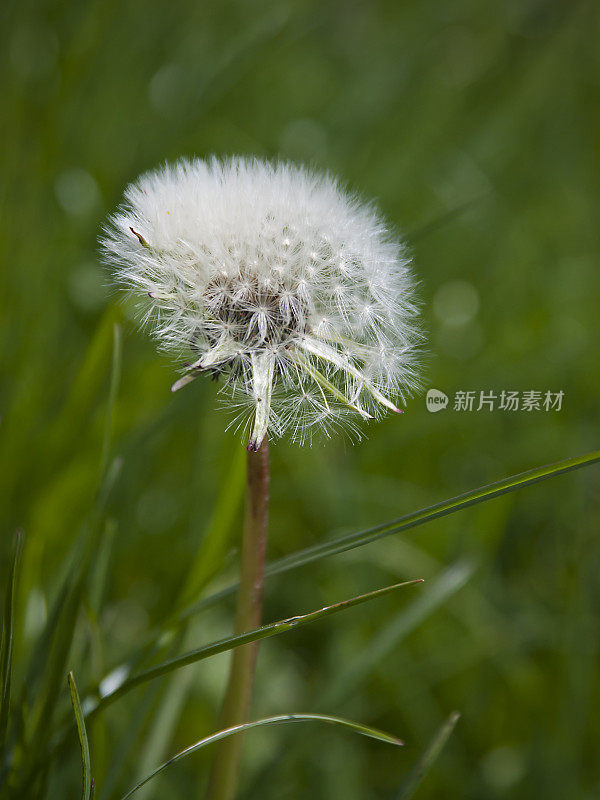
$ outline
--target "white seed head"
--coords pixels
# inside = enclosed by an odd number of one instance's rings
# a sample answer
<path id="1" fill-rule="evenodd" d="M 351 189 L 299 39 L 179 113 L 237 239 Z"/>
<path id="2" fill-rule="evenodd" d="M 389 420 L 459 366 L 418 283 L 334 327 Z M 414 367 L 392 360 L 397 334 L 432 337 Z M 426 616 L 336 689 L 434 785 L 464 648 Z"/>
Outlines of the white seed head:
<path id="1" fill-rule="evenodd" d="M 418 387 L 417 351 L 421 339 L 407 253 L 402 243 L 395 239 L 376 210 L 343 191 L 335 180 L 287 163 L 238 158 L 224 159 L 182 161 L 145 174 L 126 189 L 124 205 L 112 216 L 102 239 L 103 252 L 120 285 L 145 298 L 144 319 L 151 323 L 153 335 L 164 348 L 195 355 L 174 391 L 204 372 L 223 379 L 222 389 L 238 409 L 238 419 L 251 425 L 249 449 L 257 449 L 267 433 L 276 437 L 287 432 L 298 441 L 310 440 L 315 431 L 330 432 L 340 427 L 358 430 L 354 420 L 378 417 L 388 409 L 398 411 L 396 403 Z"/>

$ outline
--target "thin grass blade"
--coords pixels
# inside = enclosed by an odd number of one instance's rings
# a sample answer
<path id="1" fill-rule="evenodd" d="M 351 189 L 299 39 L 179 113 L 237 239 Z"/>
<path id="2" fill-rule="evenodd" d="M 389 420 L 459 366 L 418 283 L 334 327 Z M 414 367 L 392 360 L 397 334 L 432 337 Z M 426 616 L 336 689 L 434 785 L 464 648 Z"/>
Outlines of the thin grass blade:
<path id="1" fill-rule="evenodd" d="M 356 688 L 371 672 L 376 665 L 386 659 L 403 640 L 432 614 L 442 606 L 468 582 L 474 571 L 474 564 L 464 560 L 460 560 L 451 565 L 432 581 L 427 583 L 424 591 L 418 595 L 413 602 L 400 610 L 389 623 L 382 627 L 369 643 L 368 647 L 358 654 L 349 663 L 337 670 L 335 675 L 326 684 L 315 700 L 315 706 L 320 707 L 325 704 L 328 709 L 333 708 L 351 694 Z"/>
<path id="2" fill-rule="evenodd" d="M 41 678 L 40 688 L 30 714 L 28 737 L 32 747 L 39 752 L 43 751 L 52 733 L 52 722 L 55 710 L 61 696 L 61 687 L 73 641 L 76 622 L 80 606 L 88 569 L 84 568 L 74 579 L 73 584 L 67 589 L 63 606 L 56 619 L 56 625 L 50 638 L 47 656 Z"/>
<path id="3" fill-rule="evenodd" d="M 411 632 L 420 626 L 425 620 L 465 586 L 473 573 L 473 565 L 467 561 L 459 560 L 441 572 L 431 581 L 427 581 L 424 588 L 411 603 L 404 607 L 369 640 L 368 646 L 361 648 L 350 661 L 340 663 L 332 674 L 322 682 L 322 687 L 311 702 L 310 707 L 336 712 L 340 703 L 349 697 L 355 696 L 361 684 L 379 664 L 392 657 L 394 652 Z M 283 737 L 279 749 L 254 776 L 251 785 L 247 787 L 243 797 L 249 798 L 261 793 L 259 788 L 272 780 L 280 765 L 279 753 L 293 751 L 293 758 L 297 760 L 305 757 L 309 743 L 301 741 L 292 742 Z"/>
<path id="4" fill-rule="evenodd" d="M 246 474 L 246 451 L 239 447 L 237 441 L 232 452 L 227 470 L 221 481 L 213 511 L 196 556 L 188 574 L 178 602 L 178 610 L 186 607 L 191 600 L 196 597 L 209 580 L 217 573 L 222 566 L 227 548 L 230 544 L 230 532 L 244 497 Z"/>
<path id="5" fill-rule="evenodd" d="M 134 793 L 169 766 L 209 745 L 227 737 L 259 727 L 276 724 L 310 721 L 316 721 L 349 729 L 359 734 L 379 741 L 397 746 L 402 746 L 403 742 L 392 735 L 379 730 L 347 719 L 325 715 L 297 713 L 298 714 L 279 715 L 265 718 L 225 729 L 203 739 L 181 751 L 161 765 L 123 796 L 122 800 L 128 800 Z"/>
<path id="6" fill-rule="evenodd" d="M 293 570 L 327 557 L 342 553 L 368 544 L 382 538 L 413 528 L 442 517 L 562 474 L 595 464 L 600 461 L 600 449 L 587 454 L 547 465 L 483 486 L 469 492 L 433 505 L 375 527 L 336 538 L 318 545 L 303 549 L 268 564 L 266 568 L 266 576 L 273 576 Z M 213 606 L 221 600 L 234 594 L 237 590 L 237 583 L 232 585 L 201 600 L 182 611 L 179 618 L 180 622 L 205 608 Z"/>
<path id="7" fill-rule="evenodd" d="M 147 736 L 141 747 L 136 772 L 136 778 L 141 780 L 144 775 L 151 771 L 154 764 L 159 763 L 167 755 L 169 744 L 173 739 L 181 714 L 186 704 L 193 685 L 194 676 L 192 673 L 178 672 L 173 675 L 165 692 L 152 718 L 152 724 Z M 146 786 L 140 793 L 139 798 L 151 797 L 152 787 Z"/>
<path id="8" fill-rule="evenodd" d="M 72 670 L 68 675 L 68 682 L 75 719 L 82 757 L 83 779 L 82 800 L 91 800 L 92 794 L 92 784 L 90 752 L 84 717 L 76 684 Z"/>
<path id="9" fill-rule="evenodd" d="M 460 717 L 460 712 L 453 712 L 438 730 L 413 768 L 395 798 L 395 800 L 408 800 L 412 798 L 417 788 L 440 754 L 442 750 L 453 731 Z"/>
<path id="10" fill-rule="evenodd" d="M 149 681 L 170 673 L 175 670 L 237 647 L 274 636 L 313 622 L 360 604 L 382 597 L 400 588 L 422 582 L 422 578 L 396 584 L 345 600 L 309 613 L 269 624 L 254 630 L 222 639 L 164 662 L 129 678 L 112 692 L 99 699 L 96 706 L 90 710 L 86 717 L 91 719 L 113 702 L 136 687 Z"/>
<path id="11" fill-rule="evenodd" d="M 307 548 L 273 562 L 268 568 L 268 574 L 273 575 L 296 568 L 326 557 L 344 552 L 388 536 L 420 525 L 463 509 L 517 490 L 557 475 L 563 474 L 596 463 L 600 461 L 600 449 L 587 454 L 540 467 L 479 488 L 396 519 L 373 528 L 337 538 L 331 541 Z"/>
<path id="12" fill-rule="evenodd" d="M 144 731 L 154 717 L 157 705 L 164 693 L 164 687 L 159 684 L 151 684 L 141 693 L 141 697 L 136 703 L 135 709 L 130 716 L 124 730 L 114 741 L 113 754 L 103 779 L 101 788 L 98 794 L 100 800 L 118 800 L 124 788 L 123 784 L 125 774 L 129 775 L 128 768 L 137 761 L 134 755 Z M 132 779 L 128 777 L 127 782 Z"/>
<path id="13" fill-rule="evenodd" d="M 103 476 L 106 470 L 109 458 L 112 435 L 114 412 L 121 373 L 122 355 L 122 338 L 121 327 L 116 321 L 113 325 L 113 338 L 112 357 L 109 390 L 102 447 L 100 474 Z"/>
<path id="14" fill-rule="evenodd" d="M 24 536 L 22 531 L 18 530 L 15 535 L 12 563 L 5 594 L 2 634 L 0 649 L 0 685 L 1 689 L 0 702 L 0 763 L 3 763 L 7 737 L 11 691 L 14 626 L 15 601 L 17 578 L 23 546 Z"/>

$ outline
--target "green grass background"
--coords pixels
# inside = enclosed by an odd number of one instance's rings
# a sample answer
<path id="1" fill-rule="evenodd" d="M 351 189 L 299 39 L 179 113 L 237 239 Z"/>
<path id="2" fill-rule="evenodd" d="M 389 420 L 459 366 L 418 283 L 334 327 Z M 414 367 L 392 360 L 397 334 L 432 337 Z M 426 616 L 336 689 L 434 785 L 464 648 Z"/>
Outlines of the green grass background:
<path id="1" fill-rule="evenodd" d="M 368 439 L 356 447 L 341 439 L 303 450 L 284 441 L 274 446 L 269 556 L 281 556 L 334 534 L 376 524 L 485 483 L 598 446 L 598 395 L 600 83 L 599 10 L 596 2 L 429 0 L 401 2 L 206 2 L 142 0 L 20 0 L 0 8 L 0 130 L 1 578 L 6 582 L 12 530 L 22 525 L 27 537 L 18 597 L 15 686 L 26 682 L 26 667 L 97 489 L 106 418 L 114 322 L 123 326 L 122 377 L 114 409 L 112 455 L 122 457 L 122 470 L 109 504 L 109 530 L 101 550 L 103 569 L 78 620 L 69 662 L 81 689 L 135 651 L 180 602 L 184 585 L 192 598 L 215 573 L 235 576 L 244 449 L 215 407 L 215 385 L 201 380 L 172 397 L 173 364 L 155 351 L 115 295 L 97 258 L 98 229 L 129 181 L 148 168 L 183 155 L 241 153 L 292 158 L 329 170 L 380 207 L 411 242 L 430 342 L 426 384 L 443 390 L 564 390 L 561 412 L 427 412 L 423 396 L 409 402 L 405 414 L 369 428 Z M 463 712 L 458 728 L 417 795 L 422 798 L 589 800 L 600 795 L 599 607 L 600 603 L 599 470 L 576 472 L 267 582 L 265 621 L 297 614 L 404 578 L 425 577 L 428 582 L 262 644 L 253 716 L 312 710 L 349 716 L 394 732 L 407 742 L 403 751 L 319 726 L 256 730 L 246 737 L 242 798 L 393 798 L 419 753 L 451 710 Z M 111 800 L 172 753 L 215 730 L 228 657 L 220 656 L 138 690 L 105 713 L 89 731 L 99 798 Z M 201 797 L 211 754 L 206 750 L 169 770 L 146 790 L 145 798 Z M 230 633 L 233 606 L 227 601 L 194 619 L 174 652 Z M 77 797 L 81 777 L 75 740 L 50 775 L 47 798 Z M 418 614 L 414 606 L 443 580 L 448 597 Z M 58 712 L 44 722 L 51 729 L 70 708 L 65 674 Z"/>

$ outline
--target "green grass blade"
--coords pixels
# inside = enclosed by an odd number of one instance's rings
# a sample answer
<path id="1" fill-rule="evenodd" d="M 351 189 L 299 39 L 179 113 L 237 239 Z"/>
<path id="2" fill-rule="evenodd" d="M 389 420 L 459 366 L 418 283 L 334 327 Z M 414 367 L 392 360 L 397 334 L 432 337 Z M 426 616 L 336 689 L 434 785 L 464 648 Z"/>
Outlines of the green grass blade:
<path id="1" fill-rule="evenodd" d="M 68 682 L 75 719 L 82 757 L 83 779 L 82 800 L 91 800 L 92 792 L 92 785 L 90 753 L 88 740 L 84 717 L 82 710 L 79 696 L 72 670 L 68 675 Z"/>
<path id="2" fill-rule="evenodd" d="M 136 767 L 136 779 L 141 780 L 144 775 L 151 771 L 154 764 L 159 763 L 167 755 L 169 744 L 173 739 L 182 712 L 187 702 L 193 685 L 194 675 L 190 672 L 185 672 L 174 673 L 164 694 L 152 717 L 152 724 L 147 736 L 140 749 Z M 140 793 L 139 798 L 150 797 L 147 793 L 152 791 L 152 787 L 146 787 Z"/>
<path id="3" fill-rule="evenodd" d="M 141 695 L 123 730 L 114 738 L 114 747 L 112 751 L 112 756 L 106 770 L 99 795 L 100 800 L 118 800 L 124 788 L 122 784 L 126 773 L 128 774 L 132 763 L 138 764 L 137 751 L 144 731 L 154 717 L 157 705 L 164 693 L 164 687 L 156 683 L 147 686 Z M 128 776 L 127 783 L 132 779 Z"/>
<path id="4" fill-rule="evenodd" d="M 414 793 L 429 770 L 438 757 L 455 727 L 460 717 L 460 713 L 454 711 L 438 730 L 413 768 L 395 798 L 395 800 L 408 800 L 413 797 Z"/>
<path id="5" fill-rule="evenodd" d="M 101 463 L 100 474 L 104 476 L 108 463 L 112 434 L 114 411 L 121 374 L 122 354 L 122 338 L 121 327 L 116 321 L 113 325 L 113 340 L 112 357 L 109 390 L 101 456 Z"/>
<path id="6" fill-rule="evenodd" d="M 432 581 L 427 583 L 424 591 L 418 595 L 413 602 L 400 610 L 386 625 L 382 627 L 365 648 L 359 653 L 344 667 L 337 670 L 335 675 L 326 685 L 315 701 L 315 707 L 326 705 L 329 709 L 341 702 L 354 691 L 358 684 L 368 676 L 376 665 L 386 659 L 400 643 L 426 619 L 442 606 L 468 582 L 474 571 L 474 564 L 464 560 L 460 560 L 451 565 Z"/>
<path id="7" fill-rule="evenodd" d="M 110 307 L 103 314 L 86 351 L 76 377 L 69 389 L 68 397 L 53 426 L 47 445 L 50 453 L 56 458 L 70 446 L 82 429 L 90 409 L 99 396 L 107 367 L 110 363 L 114 321 L 119 312 L 118 308 Z"/>
<path id="8" fill-rule="evenodd" d="M 303 615 L 290 618 L 263 626 L 255 630 L 222 639 L 159 664 L 127 679 L 114 691 L 102 697 L 86 717 L 92 718 L 116 700 L 134 688 L 149 681 L 170 673 L 177 669 L 240 646 L 281 634 L 294 628 L 311 623 L 349 608 L 386 595 L 402 587 L 423 582 L 419 579 L 400 583 L 357 596 Z"/>
<path id="9" fill-rule="evenodd" d="M 338 538 L 303 550 L 272 563 L 267 570 L 272 575 L 305 565 L 325 557 L 341 553 L 364 545 L 390 535 L 418 526 L 430 521 L 525 487 L 544 480 L 600 461 L 600 449 L 584 455 L 543 466 L 479 488 L 396 519 L 376 527 Z"/>
<path id="10" fill-rule="evenodd" d="M 233 530 L 233 524 L 244 497 L 246 478 L 246 451 L 236 443 L 229 461 L 228 468 L 221 482 L 214 508 L 197 553 L 190 568 L 178 602 L 177 611 L 187 606 L 200 592 L 206 584 L 221 569 L 230 539 L 229 533 Z"/>
<path id="11" fill-rule="evenodd" d="M 309 721 L 316 721 L 346 728 L 352 730 L 357 733 L 379 741 L 397 746 L 402 746 L 403 742 L 395 737 L 377 729 L 347 719 L 325 715 L 297 713 L 297 714 L 278 715 L 238 725 L 218 732 L 201 740 L 181 751 L 165 762 L 130 790 L 121 800 L 127 800 L 139 789 L 169 766 L 209 745 L 227 737 L 255 728 L 275 724 Z"/>
<path id="12" fill-rule="evenodd" d="M 333 539 L 318 545 L 303 549 L 268 564 L 266 570 L 266 576 L 277 575 L 306 565 L 324 558 L 351 550 L 388 536 L 419 526 L 436 519 L 559 475 L 597 463 L 600 459 L 600 449 L 587 454 L 540 467 L 479 488 L 451 499 L 441 502 L 375 527 Z M 228 587 L 198 602 L 184 610 L 180 616 L 180 622 L 203 609 L 213 605 L 236 592 L 237 584 Z"/>
<path id="13" fill-rule="evenodd" d="M 99 566 L 96 554 L 98 546 L 103 540 L 101 533 L 106 504 L 119 475 L 122 465 L 120 459 L 116 458 L 110 463 L 98 492 L 94 506 L 90 511 L 90 519 L 83 523 L 62 567 L 58 591 L 44 631 L 32 651 L 24 685 L 27 702 L 30 706 L 40 684 L 46 682 L 47 687 L 51 672 L 54 682 L 54 689 L 59 692 L 66 670 L 66 661 L 70 647 L 79 606 L 83 596 L 84 585 L 89 575 L 90 565 Z M 35 717 L 35 705 L 31 715 Z M 56 668 L 51 670 L 52 664 Z"/>
<path id="14" fill-rule="evenodd" d="M 61 687 L 67 667 L 67 662 L 73 646 L 75 628 L 89 574 L 90 564 L 94 562 L 105 505 L 120 472 L 121 464 L 119 459 L 114 459 L 104 477 L 93 508 L 90 513 L 91 519 L 84 524 L 68 556 L 60 589 L 44 632 L 31 655 L 24 688 L 24 694 L 31 709 L 26 725 L 25 738 L 28 744 L 40 754 L 44 752 L 53 734 L 53 718 L 62 694 Z M 37 763 L 32 762 L 24 778 L 27 787 L 35 778 Z"/>
<path id="15" fill-rule="evenodd" d="M 42 752 L 50 738 L 52 731 L 52 723 L 55 710 L 61 696 L 61 687 L 73 641 L 76 622 L 81 602 L 87 571 L 84 567 L 64 595 L 64 603 L 57 617 L 53 633 L 49 638 L 47 657 L 44 663 L 40 687 L 36 701 L 31 710 L 28 739 L 38 752 Z"/>
<path id="16" fill-rule="evenodd" d="M 113 547 L 117 532 L 117 526 L 115 520 L 109 519 L 105 523 L 98 538 L 98 544 L 90 573 L 89 584 L 89 608 L 95 619 L 99 617 L 100 611 L 108 577 L 110 560 Z"/>
<path id="17" fill-rule="evenodd" d="M 351 660 L 338 665 L 332 675 L 322 681 L 322 686 L 309 708 L 318 708 L 335 713 L 340 703 L 352 696 L 356 696 L 361 683 L 369 677 L 378 664 L 392 658 L 402 642 L 432 614 L 441 607 L 445 607 L 448 601 L 466 586 L 473 573 L 473 564 L 465 560 L 459 560 L 426 583 L 424 588 L 411 603 L 405 606 L 377 631 L 365 647 L 359 648 Z M 292 745 L 283 738 L 278 751 L 263 766 L 254 777 L 251 785 L 243 796 L 250 798 L 259 792 L 259 787 L 272 780 L 279 767 L 279 752 L 288 752 Z M 301 759 L 306 751 L 307 743 L 295 742 L 293 756 L 295 760 Z"/>
<path id="18" fill-rule="evenodd" d="M 489 196 L 489 192 L 484 192 L 474 197 L 473 197 L 438 215 L 429 221 L 412 231 L 407 233 L 407 239 L 412 245 L 416 242 L 425 238 L 451 222 L 452 222 L 484 200 Z"/>
<path id="19" fill-rule="evenodd" d="M 23 547 L 24 535 L 20 530 L 15 535 L 13 557 L 5 595 L 2 634 L 0 649 L 0 685 L 1 689 L 0 702 L 0 765 L 3 761 L 8 729 L 10 700 L 11 694 L 12 665 L 14 630 L 15 597 L 18 572 Z"/>

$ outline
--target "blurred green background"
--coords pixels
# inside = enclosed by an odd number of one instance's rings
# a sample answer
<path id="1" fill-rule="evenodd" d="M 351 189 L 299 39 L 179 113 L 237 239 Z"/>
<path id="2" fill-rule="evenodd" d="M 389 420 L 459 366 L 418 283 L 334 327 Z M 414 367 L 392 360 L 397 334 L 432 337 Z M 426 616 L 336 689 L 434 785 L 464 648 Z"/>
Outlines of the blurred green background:
<path id="1" fill-rule="evenodd" d="M 88 516 L 98 485 L 115 321 L 123 326 L 123 370 L 113 417 L 112 454 L 123 458 L 102 547 L 106 575 L 79 616 L 69 661 L 81 690 L 133 653 L 182 600 L 182 586 L 194 598 L 209 578 L 217 588 L 236 574 L 243 450 L 216 404 L 214 383 L 199 381 L 172 397 L 173 367 L 135 327 L 97 259 L 98 230 L 130 180 L 163 161 L 185 155 L 242 153 L 291 158 L 330 170 L 379 206 L 411 242 L 430 341 L 426 385 L 445 391 L 564 390 L 562 411 L 427 412 L 424 395 L 409 402 L 406 414 L 368 429 L 368 439 L 355 447 L 342 439 L 302 449 L 283 441 L 272 447 L 271 559 L 339 533 L 370 526 L 502 477 L 598 447 L 598 370 L 600 125 L 600 12 L 597 2 L 430 0 L 399 2 L 208 2 L 140 0 L 20 1 L 0 8 L 1 114 L 0 440 L 2 584 L 6 580 L 12 530 L 22 525 L 27 537 L 18 599 L 15 686 L 21 686 L 78 533 Z M 407 741 L 403 751 L 319 726 L 267 729 L 247 735 L 241 798 L 392 798 L 424 746 L 451 710 L 463 712 L 458 728 L 417 795 L 422 798 L 592 798 L 600 796 L 599 743 L 600 471 L 593 466 L 268 581 L 264 620 L 297 614 L 407 577 L 426 577 L 428 582 L 262 644 L 253 715 L 313 710 L 349 716 L 394 732 Z M 100 800 L 115 798 L 170 754 L 215 730 L 228 661 L 221 655 L 140 689 L 107 711 L 91 730 L 92 760 Z M 170 769 L 143 795 L 148 798 L 201 797 L 211 756 L 207 750 Z M 194 619 L 174 648 L 187 649 L 231 632 L 233 604 L 227 601 Z M 79 796 L 80 757 L 75 740 L 50 776 L 49 799 Z M 69 713 L 67 685 L 50 725 Z M 426 609 L 420 599 L 437 590 L 440 599 Z M 229 497 L 217 494 L 224 480 L 232 484 Z"/>

